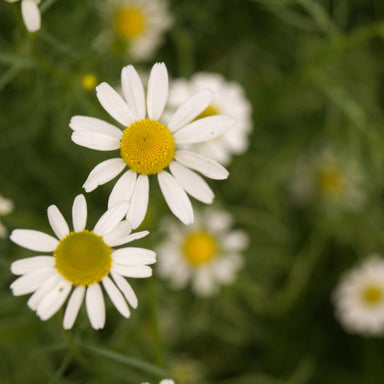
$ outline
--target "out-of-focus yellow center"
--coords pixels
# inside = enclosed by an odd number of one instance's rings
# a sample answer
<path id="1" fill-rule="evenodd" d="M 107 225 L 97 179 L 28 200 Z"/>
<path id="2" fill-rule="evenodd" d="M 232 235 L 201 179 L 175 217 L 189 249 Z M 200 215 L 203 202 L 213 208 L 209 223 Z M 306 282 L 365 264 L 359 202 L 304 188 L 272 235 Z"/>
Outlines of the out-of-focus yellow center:
<path id="1" fill-rule="evenodd" d="M 84 90 L 89 91 L 93 90 L 96 86 L 97 82 L 97 80 L 96 76 L 92 73 L 88 73 L 83 76 L 81 80 L 81 85 Z"/>
<path id="2" fill-rule="evenodd" d="M 185 239 L 182 247 L 184 256 L 192 266 L 200 266 L 209 262 L 215 257 L 218 248 L 216 239 L 212 235 L 207 232 L 203 231 L 193 232 L 187 235 Z"/>
<path id="3" fill-rule="evenodd" d="M 63 277 L 75 285 L 86 285 L 88 286 L 101 281 L 108 273 L 112 264 L 112 260 L 111 256 L 112 250 L 103 240 L 100 236 L 96 235 L 93 231 L 84 230 L 80 232 L 72 232 L 60 241 L 54 253 L 56 261 L 56 268 Z"/>
<path id="4" fill-rule="evenodd" d="M 218 109 L 218 108 L 213 105 L 209 105 L 195 120 L 196 120 L 207 117 L 212 116 L 218 115 L 220 113 Z"/>
<path id="5" fill-rule="evenodd" d="M 122 7 L 117 10 L 115 14 L 114 21 L 114 28 L 116 33 L 120 36 L 128 40 L 134 39 L 135 38 L 142 34 L 146 27 L 146 18 L 143 10 L 136 6 L 131 6 L 127 7 Z"/>
<path id="6" fill-rule="evenodd" d="M 337 197 L 342 193 L 345 181 L 342 172 L 337 167 L 333 166 L 323 167 L 319 172 L 318 179 L 321 194 L 328 197 Z"/>
<path id="7" fill-rule="evenodd" d="M 362 298 L 365 304 L 371 305 L 375 305 L 379 303 L 382 300 L 383 296 L 383 290 L 380 286 L 373 284 L 365 287 L 362 293 Z"/>
<path id="8" fill-rule="evenodd" d="M 157 174 L 170 164 L 174 157 L 175 151 L 174 137 L 167 127 L 157 121 L 145 119 L 133 123 L 123 131 L 121 143 L 121 155 L 127 166 L 137 173 L 142 174 Z"/>

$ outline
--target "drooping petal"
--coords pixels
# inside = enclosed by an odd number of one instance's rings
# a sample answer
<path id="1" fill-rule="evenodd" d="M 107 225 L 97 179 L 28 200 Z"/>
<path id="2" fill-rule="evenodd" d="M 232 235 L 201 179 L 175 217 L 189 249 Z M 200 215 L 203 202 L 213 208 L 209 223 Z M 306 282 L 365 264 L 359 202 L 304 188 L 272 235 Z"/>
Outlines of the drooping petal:
<path id="1" fill-rule="evenodd" d="M 100 185 L 102 185 L 108 182 L 118 175 L 125 167 L 126 165 L 121 158 L 112 158 L 114 159 L 109 159 L 102 162 L 97 165 L 90 173 L 87 179 L 82 187 L 84 188 L 86 192 L 90 192 L 96 189 Z"/>
<path id="2" fill-rule="evenodd" d="M 70 231 L 67 223 L 65 219 L 59 209 L 54 205 L 50 205 L 52 206 L 49 206 L 47 211 L 48 217 L 49 222 L 52 229 L 58 238 L 58 239 L 62 239 L 64 237 L 69 234 Z"/>
<path id="3" fill-rule="evenodd" d="M 201 114 L 211 103 L 214 95 L 212 91 L 208 89 L 203 89 L 191 97 L 183 104 L 178 108 L 171 118 L 167 126 L 173 133 L 190 122 Z"/>
<path id="4" fill-rule="evenodd" d="M 91 325 L 94 329 L 98 330 L 103 328 L 105 324 L 105 304 L 101 288 L 98 283 L 96 283 L 89 286 L 86 291 L 86 308 Z"/>
<path id="5" fill-rule="evenodd" d="M 16 229 L 11 232 L 10 238 L 12 241 L 20 246 L 34 251 L 43 252 L 51 252 L 55 250 L 59 242 L 57 239 L 45 233 L 38 231 L 34 230 L 22 229 Z"/>
<path id="6" fill-rule="evenodd" d="M 102 236 L 110 232 L 115 228 L 125 215 L 128 209 L 128 201 L 121 201 L 116 204 L 107 210 L 100 218 L 96 224 L 93 230 L 96 235 Z"/>
<path id="7" fill-rule="evenodd" d="M 153 120 L 158 120 L 161 116 L 163 112 L 168 96 L 168 76 L 167 69 L 164 63 L 156 63 L 152 68 L 148 82 L 147 99 L 147 103 L 148 117 Z"/>
<path id="8" fill-rule="evenodd" d="M 132 113 L 123 99 L 109 84 L 104 82 L 96 87 L 96 94 L 98 99 L 100 103 L 107 112 L 117 121 L 121 124 L 126 127 L 130 125 L 135 120 Z"/>
<path id="9" fill-rule="evenodd" d="M 72 208 L 72 217 L 74 230 L 75 232 L 79 232 L 83 230 L 85 228 L 87 220 L 87 204 L 84 195 L 81 194 L 75 197 Z"/>
<path id="10" fill-rule="evenodd" d="M 115 272 L 111 271 L 111 275 L 113 279 L 118 287 L 122 292 L 127 301 L 133 308 L 137 308 L 138 304 L 138 300 L 136 295 L 130 284 L 128 283 L 126 279 L 119 274 Z"/>
<path id="11" fill-rule="evenodd" d="M 214 197 L 214 193 L 206 182 L 199 175 L 174 160 L 169 167 L 172 174 L 186 192 L 198 200 L 202 202 L 208 204 L 212 204 Z"/>
<path id="12" fill-rule="evenodd" d="M 129 109 L 131 110 L 136 120 L 141 120 L 145 118 L 146 109 L 145 100 L 145 94 L 143 85 L 141 80 L 137 72 L 132 65 L 128 65 L 122 69 L 121 78 L 122 90 Z"/>
<path id="13" fill-rule="evenodd" d="M 96 150 L 103 151 L 108 151 L 115 150 L 120 148 L 120 141 L 114 137 L 108 134 L 82 130 L 74 131 L 71 136 L 72 141 L 81 146 Z"/>
<path id="14" fill-rule="evenodd" d="M 219 115 L 214 115 L 216 116 L 211 116 L 197 120 L 178 130 L 174 135 L 175 142 L 179 144 L 188 144 L 199 143 L 212 140 L 218 137 L 226 132 L 234 126 L 235 120 L 229 116 Z"/>
<path id="15" fill-rule="evenodd" d="M 61 280 L 63 280 L 63 277 L 57 273 L 56 273 L 51 276 L 51 277 L 44 281 L 44 282 L 31 296 L 27 301 L 27 305 L 31 310 L 35 311 L 37 308 L 42 299 L 53 289 L 54 289 Z"/>
<path id="16" fill-rule="evenodd" d="M 108 204 L 108 208 L 114 205 L 118 202 L 122 200 L 130 201 L 136 184 L 136 179 L 137 175 L 133 170 L 128 170 L 123 174 L 115 184 L 113 188 L 109 197 Z"/>
<path id="17" fill-rule="evenodd" d="M 131 232 L 132 228 L 130 222 L 126 221 L 128 220 L 124 220 L 120 222 L 119 222 L 117 226 L 114 229 L 103 236 L 103 241 L 111 247 L 112 247 L 124 244 L 124 242 L 120 242 L 127 237 L 128 237 Z"/>
<path id="18" fill-rule="evenodd" d="M 207 177 L 212 179 L 221 180 L 228 178 L 229 172 L 225 168 L 215 161 L 204 156 L 202 156 L 192 152 L 183 150 L 180 150 L 175 152 L 175 160 L 187 167 L 195 170 Z"/>
<path id="19" fill-rule="evenodd" d="M 192 223 L 194 219 L 193 209 L 189 199 L 185 191 L 180 185 L 175 178 L 165 171 L 163 171 L 158 174 L 158 179 L 160 188 L 165 199 L 170 209 L 176 217 L 178 217 L 184 224 L 188 225 Z"/>
<path id="20" fill-rule="evenodd" d="M 66 329 L 71 329 L 76 319 L 82 303 L 84 299 L 86 289 L 85 286 L 80 286 L 76 287 L 71 296 L 68 302 L 65 313 L 63 321 L 63 328 Z"/>
<path id="21" fill-rule="evenodd" d="M 121 248 L 113 251 L 112 256 L 113 262 L 118 264 L 127 265 L 139 265 L 152 264 L 156 262 L 156 253 L 153 251 L 148 249 L 133 247 L 129 247 L 125 248 Z"/>
<path id="22" fill-rule="evenodd" d="M 40 269 L 49 267 L 53 267 L 55 263 L 55 258 L 51 256 L 47 256 L 41 255 L 43 256 L 36 256 L 28 258 L 18 260 L 12 263 L 10 269 L 13 274 L 17 275 L 21 275 L 29 273 Z"/>
<path id="23" fill-rule="evenodd" d="M 148 205 L 149 191 L 149 180 L 147 175 L 140 175 L 137 179 L 136 185 L 133 193 L 126 217 L 128 221 L 132 223 L 132 228 L 135 229 L 141 224 L 145 217 Z"/>
<path id="24" fill-rule="evenodd" d="M 41 18 L 40 11 L 36 2 L 37 1 L 31 0 L 22 0 L 21 7 L 22 16 L 24 23 L 26 27 L 29 32 L 34 32 L 40 29 L 41 25 Z"/>
<path id="25" fill-rule="evenodd" d="M 111 271 L 113 271 L 121 275 L 126 277 L 139 278 L 143 278 L 150 277 L 152 274 L 152 268 L 148 266 L 144 265 L 134 266 L 128 266 L 116 264 L 112 264 Z"/>
<path id="26" fill-rule="evenodd" d="M 13 295 L 18 296 L 24 295 L 33 292 L 37 289 L 50 277 L 55 274 L 56 270 L 52 267 L 42 268 L 43 269 L 36 270 L 27 274 L 23 275 L 17 279 L 9 286 L 12 291 Z"/>
<path id="27" fill-rule="evenodd" d="M 108 276 L 105 276 L 102 281 L 104 287 L 113 304 L 123 317 L 128 318 L 130 315 L 130 311 L 126 302 L 122 294 Z"/>
<path id="28" fill-rule="evenodd" d="M 72 117 L 69 124 L 70 128 L 74 131 L 84 131 L 102 133 L 106 135 L 111 136 L 118 140 L 121 140 L 122 130 L 113 125 L 102 120 L 97 118 L 86 116 L 78 115 Z"/>

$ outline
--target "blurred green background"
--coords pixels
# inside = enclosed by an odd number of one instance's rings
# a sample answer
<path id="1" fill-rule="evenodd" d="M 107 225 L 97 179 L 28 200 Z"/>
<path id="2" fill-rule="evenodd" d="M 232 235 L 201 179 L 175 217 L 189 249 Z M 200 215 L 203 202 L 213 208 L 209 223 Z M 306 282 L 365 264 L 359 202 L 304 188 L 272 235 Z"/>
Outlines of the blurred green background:
<path id="1" fill-rule="evenodd" d="M 9 228 L 31 228 L 50 232 L 45 209 L 55 203 L 69 220 L 72 202 L 92 167 L 110 155 L 77 146 L 70 140 L 69 119 L 76 114 L 91 115 L 112 122 L 97 101 L 94 91 L 88 92 L 81 88 L 81 77 L 93 72 L 99 80 L 118 86 L 122 67 L 131 63 L 145 73 L 156 61 L 165 61 L 171 78 L 190 77 L 197 71 L 216 72 L 242 85 L 253 107 L 253 128 L 247 153 L 235 157 L 229 167 L 230 178 L 223 182 L 210 182 L 219 204 L 234 216 L 237 226 L 249 233 L 251 240 L 245 255 L 246 264 L 233 285 L 221 289 L 219 295 L 208 299 L 196 298 L 189 290 L 171 291 L 165 282 L 155 276 L 146 280 L 130 280 L 139 298 L 139 306 L 128 320 L 122 318 L 108 301 L 106 329 L 96 332 L 90 328 L 84 307 L 72 331 L 63 331 L 61 323 L 63 312 L 43 323 L 26 306 L 27 297 L 13 297 L 8 287 L 14 278 L 8 270 L 12 261 L 33 254 L 5 240 L 0 240 L 0 383 L 80 383 L 85 384 L 159 382 L 162 377 L 173 377 L 178 384 L 378 384 L 384 381 L 384 344 L 382 339 L 347 334 L 335 319 L 331 295 L 342 273 L 373 253 L 382 253 L 384 248 L 384 113 L 384 2 L 364 0 L 173 0 L 168 3 L 174 22 L 154 59 L 139 63 L 107 51 L 94 50 L 91 45 L 103 27 L 100 15 L 92 1 L 65 0 L 42 0 L 42 30 L 30 35 L 23 25 L 18 4 L 0 3 L 0 193 L 14 201 L 14 212 L 0 219 Z M 299 202 L 293 191 L 301 164 L 310 164 L 319 148 L 329 148 L 347 164 L 354 164 L 360 179 L 357 187 L 365 202 L 353 209 L 332 201 L 321 190 L 306 202 Z M 151 183 L 150 216 L 143 228 L 152 231 L 149 237 L 134 243 L 153 249 L 160 240 L 159 221 L 169 211 L 155 183 Z M 87 196 L 91 224 L 106 210 L 106 199 L 112 187 L 112 181 Z"/>

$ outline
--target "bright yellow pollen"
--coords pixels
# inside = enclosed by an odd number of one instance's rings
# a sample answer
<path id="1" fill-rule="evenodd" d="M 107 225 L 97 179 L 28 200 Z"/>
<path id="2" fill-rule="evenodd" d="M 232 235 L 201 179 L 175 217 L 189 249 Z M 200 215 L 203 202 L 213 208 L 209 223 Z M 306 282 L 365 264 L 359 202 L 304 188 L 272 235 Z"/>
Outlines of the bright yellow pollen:
<path id="1" fill-rule="evenodd" d="M 182 246 L 182 249 L 185 257 L 191 265 L 196 267 L 209 262 L 213 259 L 217 252 L 217 242 L 215 238 L 210 234 L 204 231 L 199 231 L 188 234 Z"/>
<path id="2" fill-rule="evenodd" d="M 96 86 L 97 82 L 97 80 L 96 76 L 92 73 L 88 73 L 83 76 L 81 80 L 81 85 L 84 90 L 89 91 L 93 90 Z"/>
<path id="3" fill-rule="evenodd" d="M 362 293 L 362 298 L 364 302 L 365 303 L 369 305 L 375 305 L 379 303 L 382 300 L 383 296 L 383 289 L 379 286 L 373 284 L 364 288 L 363 292 Z"/>
<path id="4" fill-rule="evenodd" d="M 63 277 L 75 285 L 86 285 L 88 286 L 101 281 L 108 273 L 112 264 L 112 260 L 111 256 L 112 250 L 103 240 L 100 236 L 96 235 L 93 231 L 84 230 L 80 232 L 72 232 L 60 241 L 54 253 L 56 260 L 56 268 Z"/>
<path id="5" fill-rule="evenodd" d="M 121 143 L 121 155 L 127 166 L 137 173 L 142 174 L 156 174 L 162 171 L 174 159 L 175 148 L 174 139 L 172 133 L 162 124 L 156 121 L 148 119 L 144 119 L 133 123 L 123 131 Z"/>
<path id="6" fill-rule="evenodd" d="M 343 189 L 344 183 L 344 177 L 340 170 L 336 167 L 328 166 L 330 167 L 325 167 L 319 171 L 319 180 L 318 180 L 321 193 L 326 196 L 335 197 L 340 195 Z"/>
<path id="7" fill-rule="evenodd" d="M 142 34 L 146 27 L 146 20 L 145 16 L 143 12 L 140 8 L 133 6 L 129 7 L 123 7 L 118 9 L 115 14 L 114 21 L 114 29 L 117 34 L 126 39 L 130 40 Z"/>
<path id="8" fill-rule="evenodd" d="M 217 115 L 220 113 L 218 109 L 218 108 L 214 107 L 216 106 L 210 105 L 194 120 L 197 120 L 203 118 Z"/>

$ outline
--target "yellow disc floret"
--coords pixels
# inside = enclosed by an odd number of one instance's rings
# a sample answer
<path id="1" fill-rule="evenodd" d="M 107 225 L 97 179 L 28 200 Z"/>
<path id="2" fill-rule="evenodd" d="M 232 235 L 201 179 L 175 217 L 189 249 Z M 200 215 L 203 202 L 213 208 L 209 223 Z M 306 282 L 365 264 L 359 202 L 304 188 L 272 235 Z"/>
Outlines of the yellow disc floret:
<path id="1" fill-rule="evenodd" d="M 133 123 L 127 128 L 123 132 L 121 143 L 121 155 L 127 166 L 137 173 L 142 174 L 156 174 L 162 171 L 174 159 L 175 148 L 174 139 L 172 133 L 162 124 L 156 121 L 148 119 L 144 119 Z"/>
<path id="2" fill-rule="evenodd" d="M 362 298 L 365 304 L 371 305 L 375 305 L 379 303 L 383 298 L 383 291 L 382 287 L 379 286 L 374 284 L 372 284 L 366 287 L 365 287 L 362 293 Z"/>
<path id="3" fill-rule="evenodd" d="M 92 73 L 86 73 L 81 79 L 81 85 L 84 90 L 89 91 L 93 90 L 96 86 L 97 84 L 97 80 L 96 76 Z"/>
<path id="4" fill-rule="evenodd" d="M 111 256 L 112 250 L 103 240 L 100 236 L 96 235 L 93 231 L 84 230 L 80 232 L 72 232 L 60 241 L 54 253 L 56 261 L 55 267 L 64 278 L 75 285 L 90 285 L 101 281 L 108 273 L 112 264 L 112 260 Z"/>
<path id="5" fill-rule="evenodd" d="M 133 39 L 142 34 L 146 27 L 146 18 L 143 10 L 138 7 L 132 6 L 130 7 L 123 7 L 118 9 L 115 14 L 114 21 L 114 29 L 117 34 L 126 39 L 129 40 Z"/>
<path id="6" fill-rule="evenodd" d="M 185 257 L 192 266 L 200 266 L 209 262 L 214 258 L 216 254 L 218 249 L 216 240 L 210 233 L 203 231 L 196 232 L 192 232 L 187 235 L 183 243 L 182 247 L 183 253 Z"/>
<path id="7" fill-rule="evenodd" d="M 334 166 L 328 166 L 319 170 L 319 185 L 321 193 L 327 197 L 338 197 L 342 193 L 344 185 L 344 177 L 340 169 Z"/>

